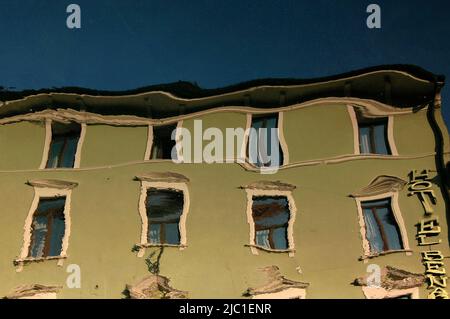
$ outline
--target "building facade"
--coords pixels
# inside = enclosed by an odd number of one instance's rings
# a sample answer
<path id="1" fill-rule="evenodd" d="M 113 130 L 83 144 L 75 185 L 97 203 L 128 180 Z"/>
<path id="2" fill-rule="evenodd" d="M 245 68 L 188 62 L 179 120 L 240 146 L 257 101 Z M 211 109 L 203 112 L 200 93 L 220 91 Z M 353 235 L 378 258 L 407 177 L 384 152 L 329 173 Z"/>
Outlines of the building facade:
<path id="1" fill-rule="evenodd" d="M 446 298 L 446 271 L 450 254 L 448 226 L 449 204 L 447 163 L 450 157 L 449 135 L 441 114 L 440 90 L 444 79 L 414 66 L 383 66 L 315 80 L 260 80 L 216 90 L 203 90 L 185 83 L 152 87 L 130 92 L 100 92 L 74 88 L 55 91 L 1 92 L 0 119 L 0 295 L 9 298 L 387 298 Z M 272 133 L 254 143 L 246 133 L 241 139 L 226 129 L 275 128 L 279 157 L 268 162 L 262 157 L 249 161 L 249 149 L 270 148 Z M 215 160 L 197 156 L 196 147 L 211 155 Z M 183 128 L 192 135 L 180 137 Z"/>

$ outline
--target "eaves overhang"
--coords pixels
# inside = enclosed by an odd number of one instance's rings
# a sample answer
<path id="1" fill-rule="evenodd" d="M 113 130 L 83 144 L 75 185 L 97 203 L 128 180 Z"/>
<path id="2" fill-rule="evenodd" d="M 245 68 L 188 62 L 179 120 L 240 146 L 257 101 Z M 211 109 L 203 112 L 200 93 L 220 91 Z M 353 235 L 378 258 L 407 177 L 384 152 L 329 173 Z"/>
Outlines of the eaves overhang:
<path id="1" fill-rule="evenodd" d="M 49 109 L 66 108 L 106 115 L 133 115 L 151 118 L 164 118 L 197 112 L 224 106 L 246 106 L 258 108 L 269 108 L 292 105 L 324 97 L 353 97 L 374 100 L 400 108 L 421 106 L 427 104 L 434 98 L 436 82 L 443 83 L 445 78 L 413 65 L 384 65 L 349 72 L 333 76 L 311 79 L 279 79 L 275 78 L 254 80 L 216 89 L 203 89 L 189 82 L 180 82 L 150 86 L 128 91 L 105 91 L 74 87 L 35 90 L 11 91 L 0 90 L 0 118 Z"/>

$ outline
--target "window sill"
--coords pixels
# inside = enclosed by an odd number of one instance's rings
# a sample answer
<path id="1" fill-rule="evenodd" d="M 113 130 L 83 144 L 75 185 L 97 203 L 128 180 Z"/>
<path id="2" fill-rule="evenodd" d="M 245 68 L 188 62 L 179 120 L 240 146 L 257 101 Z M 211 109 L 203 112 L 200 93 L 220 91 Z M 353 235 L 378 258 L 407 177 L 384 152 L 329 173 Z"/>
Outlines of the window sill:
<path id="1" fill-rule="evenodd" d="M 144 244 L 136 244 L 135 247 L 139 249 L 143 248 L 160 247 L 171 247 L 180 248 L 184 248 L 188 247 L 187 245 L 177 244 L 156 244 L 146 243 Z"/>
<path id="2" fill-rule="evenodd" d="M 373 153 L 360 153 L 357 155 L 364 156 L 375 156 L 390 157 L 394 157 L 397 156 L 393 154 L 389 154 Z"/>
<path id="3" fill-rule="evenodd" d="M 383 251 L 383 252 L 366 255 L 359 257 L 359 259 L 360 261 L 370 259 L 381 256 L 397 253 L 405 253 L 408 255 L 412 255 L 413 251 L 411 250 L 406 249 L 402 249 L 400 250 L 395 250 Z"/>
<path id="4" fill-rule="evenodd" d="M 144 162 L 154 162 L 152 163 L 157 162 L 172 162 L 175 160 L 168 158 L 170 159 L 145 159 Z"/>
<path id="5" fill-rule="evenodd" d="M 13 261 L 15 266 L 22 264 L 36 262 L 41 262 L 51 260 L 63 260 L 67 258 L 67 256 L 50 256 L 48 257 L 37 257 L 39 258 L 29 257 L 20 259 L 16 259 Z"/>
<path id="6" fill-rule="evenodd" d="M 252 244 L 247 244 L 244 246 L 254 248 L 268 252 L 279 253 L 294 253 L 295 251 L 295 249 L 274 249 L 261 246 Z"/>

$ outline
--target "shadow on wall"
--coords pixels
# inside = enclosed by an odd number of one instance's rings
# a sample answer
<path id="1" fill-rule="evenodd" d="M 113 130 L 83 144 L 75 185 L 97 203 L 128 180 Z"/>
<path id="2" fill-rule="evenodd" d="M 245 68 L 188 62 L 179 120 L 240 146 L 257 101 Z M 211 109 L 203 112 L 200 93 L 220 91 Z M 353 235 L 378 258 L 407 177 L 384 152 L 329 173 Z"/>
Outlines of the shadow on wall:
<path id="1" fill-rule="evenodd" d="M 446 166 L 447 172 L 448 175 L 446 176 L 450 176 L 450 162 L 447 162 Z"/>

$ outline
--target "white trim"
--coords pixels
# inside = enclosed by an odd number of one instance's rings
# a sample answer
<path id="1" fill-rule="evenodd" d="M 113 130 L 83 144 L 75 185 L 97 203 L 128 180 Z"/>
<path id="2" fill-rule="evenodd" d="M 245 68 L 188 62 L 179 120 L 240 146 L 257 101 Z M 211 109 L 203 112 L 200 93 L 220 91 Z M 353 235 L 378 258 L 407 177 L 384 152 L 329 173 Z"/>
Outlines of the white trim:
<path id="1" fill-rule="evenodd" d="M 81 130 L 79 139 L 77 145 L 77 147 L 75 155 L 74 166 L 73 168 L 80 168 L 81 156 L 82 148 L 85 138 L 87 126 L 86 123 L 81 123 Z"/>
<path id="2" fill-rule="evenodd" d="M 391 155 L 397 156 L 399 155 L 397 149 L 394 138 L 394 117 L 393 115 L 389 115 L 388 118 L 387 133 L 387 137 L 389 145 L 391 151 Z"/>
<path id="3" fill-rule="evenodd" d="M 23 245 L 18 260 L 17 259 L 18 265 L 17 272 L 21 271 L 25 261 L 35 261 L 58 259 L 58 265 L 62 267 L 64 259 L 67 257 L 67 250 L 68 250 L 71 227 L 70 206 L 71 208 L 71 197 L 72 189 L 56 189 L 44 187 L 34 187 L 34 197 L 32 203 L 25 221 L 23 239 Z M 65 232 L 62 241 L 61 255 L 57 256 L 34 258 L 28 256 L 31 243 L 31 232 L 33 217 L 41 198 L 50 198 L 53 197 L 65 197 L 64 215 L 65 217 Z"/>
<path id="4" fill-rule="evenodd" d="M 246 123 L 244 135 L 243 147 L 241 150 L 241 158 L 243 158 L 245 159 L 244 163 L 249 163 L 248 152 L 249 143 L 250 131 L 252 120 L 253 114 L 251 113 L 247 113 L 246 116 Z M 256 167 L 254 165 L 250 164 L 252 168 Z"/>
<path id="5" fill-rule="evenodd" d="M 144 161 L 150 160 L 151 153 L 153 142 L 153 126 L 149 124 L 148 126 L 147 139 L 146 148 L 144 156 Z"/>
<path id="6" fill-rule="evenodd" d="M 175 145 L 177 152 L 177 156 L 176 163 L 182 163 L 184 162 L 183 155 L 183 150 L 182 143 L 180 143 L 182 136 L 183 120 L 179 120 L 176 127 Z M 203 133 L 202 131 L 202 135 L 203 137 Z"/>
<path id="7" fill-rule="evenodd" d="M 285 139 L 284 134 L 284 112 L 278 112 L 278 136 L 280 145 L 283 152 L 283 162 L 282 166 L 284 166 L 289 164 L 289 153 L 288 146 Z"/>
<path id="8" fill-rule="evenodd" d="M 384 288 L 380 287 L 371 287 L 363 286 L 362 289 L 364 294 L 367 299 L 385 299 L 394 298 L 406 295 L 411 295 L 411 299 L 418 299 L 420 298 L 419 293 L 419 288 L 417 287 L 406 289 L 396 289 L 388 290 Z"/>
<path id="9" fill-rule="evenodd" d="M 45 169 L 47 164 L 50 147 L 52 136 L 52 132 L 51 128 L 52 120 L 50 119 L 46 119 L 45 122 L 45 139 L 42 158 L 41 163 L 39 167 L 39 169 Z"/>
<path id="10" fill-rule="evenodd" d="M 297 210 L 293 196 L 291 191 L 272 190 L 250 189 L 246 189 L 247 197 L 247 210 L 246 208 L 247 221 L 250 227 L 249 232 L 249 246 L 253 255 L 258 255 L 259 246 L 256 245 L 255 238 L 256 233 L 255 228 L 255 224 L 253 218 L 253 213 L 252 209 L 253 203 L 253 196 L 283 196 L 287 198 L 289 204 L 289 208 L 290 214 L 287 231 L 288 248 L 285 252 L 289 253 L 289 257 L 293 257 L 295 252 L 294 231 L 294 225 L 296 217 Z M 261 247 L 261 250 L 271 251 L 265 247 Z M 283 252 L 278 250 L 275 252 Z"/>
<path id="11" fill-rule="evenodd" d="M 354 154 L 356 155 L 360 155 L 359 136 L 359 130 L 356 113 L 353 106 L 347 104 L 347 108 L 348 112 L 352 125 L 353 132 L 353 136 Z"/>
<path id="12" fill-rule="evenodd" d="M 401 212 L 398 201 L 398 192 L 390 192 L 382 194 L 362 197 L 354 197 L 357 205 L 358 216 L 362 241 L 364 256 L 365 258 L 370 257 L 374 257 L 377 255 L 370 251 L 370 245 L 368 240 L 366 236 L 366 229 L 364 217 L 361 202 L 377 200 L 386 199 L 390 198 L 391 204 L 392 212 L 397 223 L 400 231 L 400 236 L 402 241 L 403 249 L 399 252 L 404 251 L 407 255 L 411 255 L 409 243 L 406 229 L 404 221 Z"/>
<path id="13" fill-rule="evenodd" d="M 305 299 L 306 297 L 306 289 L 298 288 L 288 288 L 278 292 L 270 293 L 258 294 L 253 296 L 252 299 Z"/>
<path id="14" fill-rule="evenodd" d="M 52 140 L 52 127 L 53 119 L 45 119 L 45 138 L 43 154 L 41 162 L 39 169 L 43 170 L 44 169 L 53 169 L 53 168 L 46 168 L 48 160 L 49 153 Z M 87 128 L 87 123 L 79 122 L 81 128 L 80 135 L 78 141 L 74 160 L 74 164 L 73 168 L 80 168 L 81 156 L 82 147 L 84 142 Z M 70 167 L 65 169 L 71 169 Z M 54 168 L 55 169 L 59 168 Z"/>
<path id="15" fill-rule="evenodd" d="M 161 182 L 157 182 L 141 181 L 141 192 L 138 206 L 142 224 L 139 248 L 138 253 L 138 257 L 142 257 L 145 252 L 145 248 L 151 246 L 170 246 L 179 247 L 180 250 L 183 250 L 187 245 L 186 223 L 187 215 L 189 211 L 190 201 L 188 188 L 186 183 Z M 180 239 L 180 245 L 155 245 L 149 244 L 147 240 L 148 230 L 148 225 L 149 225 L 146 208 L 147 191 L 149 188 L 166 189 L 173 189 L 178 190 L 183 192 L 183 197 L 184 201 L 183 206 L 183 211 L 180 217 L 179 225 Z"/>

